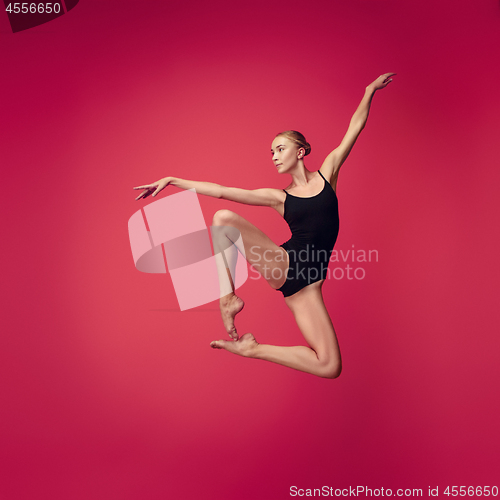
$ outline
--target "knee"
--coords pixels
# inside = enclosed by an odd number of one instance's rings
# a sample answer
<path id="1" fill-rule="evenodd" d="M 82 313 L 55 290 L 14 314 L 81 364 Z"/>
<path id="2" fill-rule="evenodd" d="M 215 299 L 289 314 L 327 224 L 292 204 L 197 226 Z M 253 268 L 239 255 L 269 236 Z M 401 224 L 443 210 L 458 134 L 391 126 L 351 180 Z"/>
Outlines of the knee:
<path id="1" fill-rule="evenodd" d="M 234 219 L 235 213 L 230 210 L 225 209 L 221 209 L 216 212 L 213 217 L 213 225 L 223 225 L 228 222 L 229 222 Z"/>
<path id="2" fill-rule="evenodd" d="M 329 363 L 323 366 L 322 375 L 323 378 L 334 379 L 338 378 L 340 376 L 342 369 L 342 365 L 340 361 L 336 362 Z"/>

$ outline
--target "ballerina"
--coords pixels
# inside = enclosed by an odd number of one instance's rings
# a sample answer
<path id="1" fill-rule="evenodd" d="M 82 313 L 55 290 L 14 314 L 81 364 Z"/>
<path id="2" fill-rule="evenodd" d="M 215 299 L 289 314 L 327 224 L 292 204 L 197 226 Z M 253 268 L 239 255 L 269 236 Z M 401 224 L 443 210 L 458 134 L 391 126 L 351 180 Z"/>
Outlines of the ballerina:
<path id="1" fill-rule="evenodd" d="M 218 210 L 213 217 L 212 231 L 220 288 L 220 307 L 223 324 L 231 340 L 214 340 L 210 345 L 215 349 L 222 349 L 246 357 L 266 360 L 321 377 L 334 379 L 340 375 L 342 368 L 341 354 L 335 330 L 323 300 L 322 287 L 327 275 L 328 263 L 338 234 L 339 224 L 336 190 L 339 172 L 367 121 L 372 99 L 376 91 L 385 88 L 396 73 L 385 73 L 367 86 L 363 99 L 352 117 L 347 131 L 339 146 L 328 155 L 317 172 L 308 170 L 303 159 L 312 149 L 300 132 L 290 130 L 277 134 L 271 145 L 272 160 L 279 174 L 289 174 L 292 180 L 285 190 L 270 188 L 248 190 L 204 182 L 187 180 L 174 177 L 166 177 L 152 184 L 134 187 L 143 191 L 135 200 L 155 196 L 169 185 L 184 189 L 195 189 L 196 193 L 250 205 L 267 206 L 277 211 L 289 225 L 293 236 L 279 247 L 263 232 L 244 218 L 230 210 Z M 233 319 L 244 307 L 244 301 L 235 294 L 234 275 L 238 250 L 273 289 L 281 292 L 308 346 L 278 346 L 258 343 L 250 332 L 239 337 Z"/>

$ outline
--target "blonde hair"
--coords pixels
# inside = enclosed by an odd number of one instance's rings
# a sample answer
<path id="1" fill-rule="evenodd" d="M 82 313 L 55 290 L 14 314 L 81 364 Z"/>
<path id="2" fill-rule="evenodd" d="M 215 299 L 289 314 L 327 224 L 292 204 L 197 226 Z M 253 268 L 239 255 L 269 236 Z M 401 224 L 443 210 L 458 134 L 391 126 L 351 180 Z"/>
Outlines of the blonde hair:
<path id="1" fill-rule="evenodd" d="M 275 136 L 275 138 L 281 136 L 286 138 L 297 145 L 299 149 L 304 147 L 305 151 L 305 155 L 308 155 L 311 151 L 311 147 L 309 143 L 305 139 L 304 135 L 297 131 L 292 130 L 288 130 L 280 133 Z"/>

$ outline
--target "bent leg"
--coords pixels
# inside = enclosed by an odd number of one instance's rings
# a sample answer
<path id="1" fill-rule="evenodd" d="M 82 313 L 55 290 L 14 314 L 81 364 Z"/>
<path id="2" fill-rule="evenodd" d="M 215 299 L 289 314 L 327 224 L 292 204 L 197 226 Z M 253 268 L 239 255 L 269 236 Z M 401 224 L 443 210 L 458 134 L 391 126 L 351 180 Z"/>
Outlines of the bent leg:
<path id="1" fill-rule="evenodd" d="M 288 268 L 288 255 L 285 250 L 277 245 L 262 231 L 241 216 L 229 210 L 221 210 L 215 213 L 213 220 L 213 226 L 222 226 L 221 231 L 215 231 L 214 248 L 229 248 L 227 242 L 221 241 L 215 242 L 216 238 L 227 238 L 239 251 L 252 267 L 259 272 L 272 288 L 277 289 L 281 287 L 285 281 Z M 227 249 L 225 254 L 227 259 L 229 253 Z M 236 254 L 230 254 L 229 260 Z M 237 232 L 230 229 L 235 228 Z"/>
<path id="2" fill-rule="evenodd" d="M 342 368 L 340 351 L 334 328 L 323 301 L 321 290 L 322 282 L 317 282 L 306 287 L 292 296 L 284 299 L 291 310 L 302 333 L 309 346 L 278 346 L 262 344 L 258 344 L 252 334 L 244 334 L 238 342 L 230 341 L 215 341 L 210 344 L 214 348 L 221 348 L 240 355 L 269 361 L 325 378 L 335 378 L 339 376 Z"/>

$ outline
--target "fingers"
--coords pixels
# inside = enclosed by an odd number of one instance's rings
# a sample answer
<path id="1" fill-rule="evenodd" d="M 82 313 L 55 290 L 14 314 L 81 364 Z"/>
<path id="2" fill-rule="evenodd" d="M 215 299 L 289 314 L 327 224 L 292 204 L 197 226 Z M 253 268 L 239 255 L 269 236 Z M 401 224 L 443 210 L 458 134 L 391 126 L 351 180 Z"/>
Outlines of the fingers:
<path id="1" fill-rule="evenodd" d="M 134 200 L 137 200 L 143 198 L 145 198 L 152 194 L 153 197 L 157 195 L 160 191 L 165 188 L 168 183 L 166 184 L 160 181 L 157 182 L 152 184 L 140 186 L 133 187 L 134 190 L 144 189 L 145 191 Z"/>
<path id="2" fill-rule="evenodd" d="M 383 78 L 383 83 L 385 83 L 387 84 L 393 81 L 392 76 L 396 75 L 396 73 L 387 73 L 383 75 L 379 78 Z"/>
<path id="3" fill-rule="evenodd" d="M 380 75 L 378 79 L 376 81 L 374 85 L 380 89 L 384 88 L 390 83 L 393 81 L 392 76 L 396 75 L 396 73 L 392 72 L 391 72 Z"/>
<path id="4" fill-rule="evenodd" d="M 135 199 L 136 201 L 142 198 L 145 198 L 151 194 L 151 192 L 150 190 L 146 190 L 142 193 Z"/>

